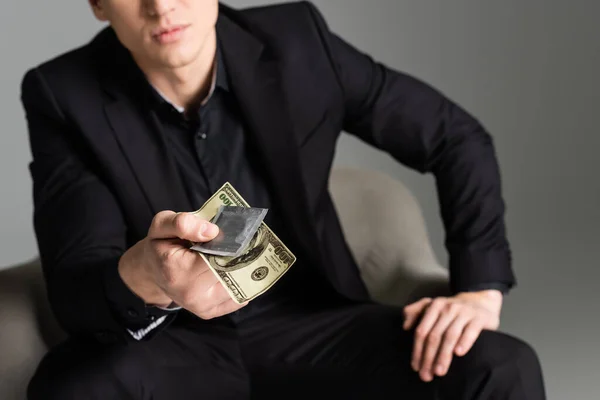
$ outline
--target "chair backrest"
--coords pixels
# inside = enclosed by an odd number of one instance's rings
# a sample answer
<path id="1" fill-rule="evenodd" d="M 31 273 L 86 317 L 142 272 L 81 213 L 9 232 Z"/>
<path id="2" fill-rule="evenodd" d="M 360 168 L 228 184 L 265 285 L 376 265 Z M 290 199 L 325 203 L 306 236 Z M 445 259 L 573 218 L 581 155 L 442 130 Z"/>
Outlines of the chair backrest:
<path id="1" fill-rule="evenodd" d="M 399 305 L 425 294 L 446 293 L 448 284 L 448 271 L 440 265 L 436 258 L 429 239 L 421 209 L 416 199 L 404 184 L 383 173 L 369 170 L 349 168 L 335 168 L 332 172 L 330 180 L 330 191 L 339 216 L 346 240 L 361 271 L 362 277 L 372 297 L 380 302 Z"/>

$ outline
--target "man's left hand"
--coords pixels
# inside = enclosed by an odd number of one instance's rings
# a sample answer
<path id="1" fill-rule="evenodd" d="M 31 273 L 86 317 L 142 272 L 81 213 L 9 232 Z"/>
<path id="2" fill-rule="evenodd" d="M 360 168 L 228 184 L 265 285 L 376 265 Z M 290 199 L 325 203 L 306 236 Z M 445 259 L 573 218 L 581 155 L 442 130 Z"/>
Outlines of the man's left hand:
<path id="1" fill-rule="evenodd" d="M 416 324 L 414 345 L 411 363 L 413 370 L 418 371 L 422 380 L 428 382 L 432 380 L 435 375 L 443 376 L 447 373 L 454 355 L 463 356 L 470 350 L 482 330 L 498 330 L 503 296 L 501 292 L 496 290 L 487 290 L 478 292 L 460 293 L 452 297 L 424 298 L 405 307 L 404 312 L 405 317 L 404 330 L 412 329 Z"/>

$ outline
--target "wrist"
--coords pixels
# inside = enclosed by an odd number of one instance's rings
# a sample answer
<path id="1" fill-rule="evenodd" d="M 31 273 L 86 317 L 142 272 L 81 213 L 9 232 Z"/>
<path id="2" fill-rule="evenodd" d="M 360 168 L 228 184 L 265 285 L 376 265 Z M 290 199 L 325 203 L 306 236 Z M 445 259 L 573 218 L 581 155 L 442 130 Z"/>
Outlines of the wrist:
<path id="1" fill-rule="evenodd" d="M 483 290 L 479 290 L 472 292 L 483 298 L 491 300 L 500 300 L 503 298 L 503 294 L 500 290 L 496 289 L 481 289 Z"/>
<path id="2" fill-rule="evenodd" d="M 493 312 L 500 313 L 503 301 L 503 295 L 501 291 L 496 289 L 487 289 L 482 291 L 466 292 L 460 293 L 459 296 L 465 299 L 474 300 L 481 306 Z"/>
<path id="3" fill-rule="evenodd" d="M 165 307 L 169 305 L 172 301 L 154 281 L 148 271 L 141 255 L 142 251 L 142 242 L 139 242 L 122 255 L 118 264 L 118 271 L 121 278 L 127 287 L 137 296 L 149 305 L 155 305 Z"/>

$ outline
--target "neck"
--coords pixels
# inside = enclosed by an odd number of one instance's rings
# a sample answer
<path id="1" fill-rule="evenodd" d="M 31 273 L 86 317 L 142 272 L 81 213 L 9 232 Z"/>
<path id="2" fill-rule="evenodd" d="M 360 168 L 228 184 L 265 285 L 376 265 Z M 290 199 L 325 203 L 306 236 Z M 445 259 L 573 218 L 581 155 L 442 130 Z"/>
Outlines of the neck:
<path id="1" fill-rule="evenodd" d="M 216 32 L 214 29 L 207 37 L 205 42 L 199 54 L 194 61 L 181 67 L 175 68 L 169 68 L 146 65 L 142 63 L 138 63 L 141 69 L 144 73 L 151 84 L 161 92 L 171 102 L 188 110 L 199 106 L 202 101 L 208 94 L 212 82 L 213 70 L 216 54 Z"/>

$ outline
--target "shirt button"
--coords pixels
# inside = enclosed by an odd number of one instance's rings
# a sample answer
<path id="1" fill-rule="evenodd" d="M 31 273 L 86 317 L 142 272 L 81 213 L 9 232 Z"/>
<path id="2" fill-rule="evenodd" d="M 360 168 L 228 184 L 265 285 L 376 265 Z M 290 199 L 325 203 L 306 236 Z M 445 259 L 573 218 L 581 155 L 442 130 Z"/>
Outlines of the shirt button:
<path id="1" fill-rule="evenodd" d="M 203 140 L 207 138 L 207 134 L 203 132 L 198 134 L 198 138 Z"/>
<path id="2" fill-rule="evenodd" d="M 127 310 L 129 316 L 133 318 L 139 317 L 138 316 L 138 312 L 132 308 L 131 308 Z"/>

